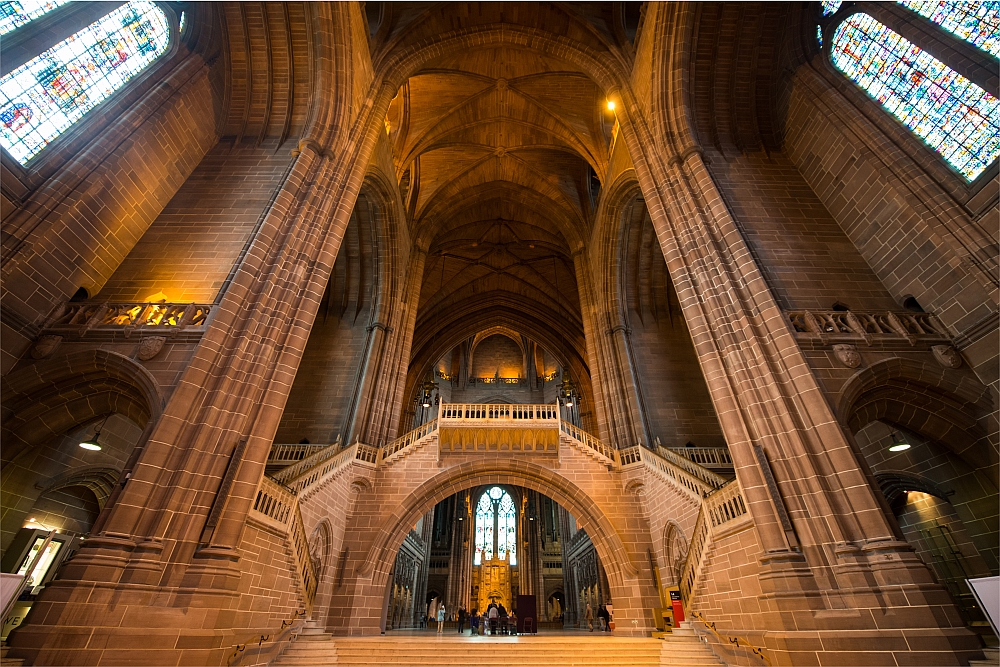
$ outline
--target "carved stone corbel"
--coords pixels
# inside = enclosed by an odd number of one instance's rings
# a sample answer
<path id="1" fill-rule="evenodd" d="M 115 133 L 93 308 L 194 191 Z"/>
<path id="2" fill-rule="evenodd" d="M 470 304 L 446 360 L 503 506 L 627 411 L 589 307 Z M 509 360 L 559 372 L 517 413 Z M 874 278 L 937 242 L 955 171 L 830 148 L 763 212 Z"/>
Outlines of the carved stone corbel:
<path id="1" fill-rule="evenodd" d="M 945 368 L 956 369 L 962 366 L 962 356 L 952 345 L 933 345 L 931 349 L 936 360 Z"/>
<path id="2" fill-rule="evenodd" d="M 861 356 L 854 345 L 846 344 L 838 344 L 833 346 L 834 353 L 839 361 L 849 368 L 858 368 L 861 364 Z"/>
<path id="3" fill-rule="evenodd" d="M 140 340 L 137 353 L 138 358 L 143 361 L 150 360 L 158 354 L 164 345 L 166 338 L 163 336 L 147 336 Z"/>
<path id="4" fill-rule="evenodd" d="M 63 338 L 63 336 L 47 334 L 39 337 L 30 350 L 30 356 L 34 359 L 38 360 L 48 357 L 59 345 Z"/>

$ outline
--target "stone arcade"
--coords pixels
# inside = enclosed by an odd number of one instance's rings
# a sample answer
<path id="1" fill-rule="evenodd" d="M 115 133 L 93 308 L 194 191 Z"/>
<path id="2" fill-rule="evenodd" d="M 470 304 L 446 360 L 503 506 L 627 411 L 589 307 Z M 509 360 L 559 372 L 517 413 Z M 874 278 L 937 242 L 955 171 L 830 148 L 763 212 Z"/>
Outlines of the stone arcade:
<path id="1" fill-rule="evenodd" d="M 396 664 L 412 653 L 465 650 L 454 636 L 437 643 L 423 616 L 442 603 L 450 614 L 533 595 L 535 637 L 511 639 L 499 661 L 516 665 L 537 649 L 554 665 L 587 657 L 593 664 L 966 665 L 997 641 L 965 579 L 998 575 L 998 67 L 1000 20 L 994 3 L 894 3 L 351 3 L 2 3 L 0 98 L 2 189 L 2 579 L 19 587 L 6 603 L 4 665 L 135 665 Z M 612 605 L 613 637 L 578 636 L 587 606 Z M 656 640 L 675 592 L 688 620 L 664 641 Z"/>

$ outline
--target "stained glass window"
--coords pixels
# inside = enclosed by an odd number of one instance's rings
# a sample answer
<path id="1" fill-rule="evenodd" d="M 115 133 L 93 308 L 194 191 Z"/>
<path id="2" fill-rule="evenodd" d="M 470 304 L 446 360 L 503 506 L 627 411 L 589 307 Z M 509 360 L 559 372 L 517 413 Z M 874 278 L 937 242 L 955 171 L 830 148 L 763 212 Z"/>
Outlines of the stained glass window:
<path id="1" fill-rule="evenodd" d="M 820 47 L 821 49 L 823 45 L 823 39 L 822 30 L 821 26 L 817 25 L 816 30 L 816 34 L 818 43 Z"/>
<path id="2" fill-rule="evenodd" d="M 169 27 L 165 14 L 151 2 L 129 2 L 0 79 L 0 144 L 23 165 L 61 134 L 165 52 L 169 43 Z"/>
<path id="3" fill-rule="evenodd" d="M 995 97 L 868 15 L 855 13 L 837 27 L 832 42 L 832 58 L 835 65 L 941 155 L 971 182 L 1000 156 L 1000 101 Z"/>
<path id="4" fill-rule="evenodd" d="M 8 33 L 53 10 L 69 2 L 69 0 L 22 0 L 18 1 L 6 1 L 0 2 L 0 35 Z"/>
<path id="5" fill-rule="evenodd" d="M 1000 3 L 993 1 L 972 0 L 958 1 L 900 0 L 899 3 L 985 51 L 1000 58 Z"/>
<path id="6" fill-rule="evenodd" d="M 475 526 L 475 544 L 474 565 L 481 565 L 483 561 L 493 558 L 494 546 L 496 546 L 497 557 L 502 558 L 509 553 L 509 565 L 516 565 L 516 533 L 517 509 L 509 494 L 499 487 L 493 487 L 482 494 L 477 504 Z"/>
<path id="7" fill-rule="evenodd" d="M 494 504 L 488 493 L 483 493 L 477 505 L 475 524 L 475 546 L 474 565 L 481 565 L 484 558 L 488 560 L 492 558 L 494 539 Z"/>
<path id="8" fill-rule="evenodd" d="M 842 0 L 824 0 L 821 2 L 822 8 L 822 16 L 830 16 L 836 13 L 842 4 Z"/>
<path id="9" fill-rule="evenodd" d="M 516 565 L 516 530 L 517 510 L 509 494 L 504 493 L 499 505 L 497 514 L 498 538 L 498 557 L 503 558 L 505 554 L 509 554 L 509 565 Z"/>

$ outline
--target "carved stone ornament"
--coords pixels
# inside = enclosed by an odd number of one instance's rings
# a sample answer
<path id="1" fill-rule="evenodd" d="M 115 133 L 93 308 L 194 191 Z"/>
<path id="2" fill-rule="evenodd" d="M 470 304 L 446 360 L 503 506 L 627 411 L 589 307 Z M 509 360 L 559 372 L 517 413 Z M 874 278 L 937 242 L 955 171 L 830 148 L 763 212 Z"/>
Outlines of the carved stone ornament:
<path id="1" fill-rule="evenodd" d="M 137 356 L 140 360 L 145 361 L 153 358 L 159 353 L 163 346 L 166 338 L 162 336 L 149 336 L 141 339 L 139 343 Z"/>
<path id="2" fill-rule="evenodd" d="M 962 364 L 962 358 L 960 354 L 955 348 L 950 345 L 933 345 L 931 349 L 936 360 L 944 367 L 954 369 L 959 368 Z"/>
<path id="3" fill-rule="evenodd" d="M 37 339 L 30 352 L 31 357 L 36 360 L 46 358 L 58 347 L 61 342 L 63 337 L 58 335 L 43 335 Z"/>
<path id="4" fill-rule="evenodd" d="M 861 357 L 855 346 L 848 344 L 839 344 L 833 346 L 834 351 L 836 356 L 841 363 L 850 368 L 856 368 L 860 366 L 861 362 Z"/>

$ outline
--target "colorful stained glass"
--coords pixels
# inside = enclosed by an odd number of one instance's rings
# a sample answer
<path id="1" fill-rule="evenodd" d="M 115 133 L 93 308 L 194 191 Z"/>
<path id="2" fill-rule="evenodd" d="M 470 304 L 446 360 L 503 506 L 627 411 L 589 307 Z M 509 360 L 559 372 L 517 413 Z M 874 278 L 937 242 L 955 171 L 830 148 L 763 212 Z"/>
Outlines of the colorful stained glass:
<path id="1" fill-rule="evenodd" d="M 958 1 L 898 0 L 900 4 L 938 24 L 945 29 L 985 51 L 1000 58 L 1000 2 L 976 0 Z"/>
<path id="2" fill-rule="evenodd" d="M 516 532 L 517 510 L 509 494 L 505 493 L 499 503 L 497 514 L 498 556 L 502 559 L 505 554 L 509 554 L 509 565 L 516 565 Z"/>
<path id="3" fill-rule="evenodd" d="M 816 30 L 817 40 L 820 47 L 821 49 L 823 46 L 823 37 L 822 30 L 821 26 L 817 25 Z"/>
<path id="4" fill-rule="evenodd" d="M 0 35 L 6 34 L 55 9 L 69 2 L 69 0 L 21 0 L 17 1 L 6 1 L 0 2 Z"/>
<path id="5" fill-rule="evenodd" d="M 484 558 L 488 560 L 492 558 L 494 539 L 494 525 L 495 519 L 494 504 L 487 492 L 481 496 L 477 506 L 475 521 L 475 544 L 474 565 L 481 565 Z"/>
<path id="6" fill-rule="evenodd" d="M 833 64 L 842 71 L 941 155 L 971 182 L 1000 156 L 1000 101 L 995 97 L 868 15 L 855 13 L 839 25 L 835 31 L 831 48 Z"/>
<path id="7" fill-rule="evenodd" d="M 842 0 L 824 0 L 821 2 L 822 8 L 822 16 L 831 16 L 837 12 L 842 4 Z"/>
<path id="8" fill-rule="evenodd" d="M 178 33 L 183 34 L 185 30 L 187 22 L 186 12 L 181 11 L 178 24 Z"/>
<path id="9" fill-rule="evenodd" d="M 0 80 L 0 143 L 22 166 L 61 134 L 165 52 L 169 43 L 170 31 L 165 14 L 151 2 L 129 2 L 23 65 Z"/>

